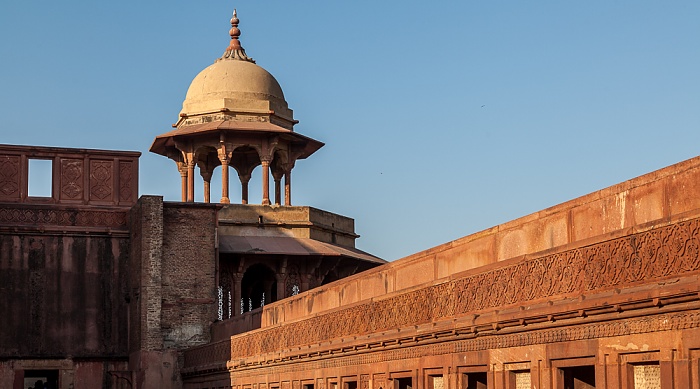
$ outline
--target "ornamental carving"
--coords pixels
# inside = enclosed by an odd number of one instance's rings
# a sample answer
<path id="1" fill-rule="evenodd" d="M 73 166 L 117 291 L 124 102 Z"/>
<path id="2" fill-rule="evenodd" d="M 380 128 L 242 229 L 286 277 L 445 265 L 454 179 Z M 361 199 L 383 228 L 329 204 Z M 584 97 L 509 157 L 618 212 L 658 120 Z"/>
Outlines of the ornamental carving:
<path id="1" fill-rule="evenodd" d="M 501 348 L 518 347 L 561 342 L 565 342 L 631 335 L 664 331 L 683 330 L 700 327 L 700 312 L 682 312 L 656 315 L 649 317 L 630 318 L 610 322 L 586 324 L 570 327 L 527 331 L 511 334 L 501 334 L 454 341 L 453 342 L 406 347 L 356 355 L 317 359 L 288 364 L 272 364 L 254 369 L 237 372 L 236 377 L 258 376 L 268 374 L 278 374 L 352 366 L 373 364 L 431 356 L 470 352 Z M 185 351 L 185 367 L 209 364 L 212 360 L 199 359 L 203 356 L 202 348 Z M 386 389 L 386 373 L 374 374 L 373 389 Z M 191 358 L 195 352 L 200 358 Z M 218 348 L 223 342 L 216 344 Z"/>
<path id="2" fill-rule="evenodd" d="M 0 158 L 0 198 L 7 199 L 18 200 L 20 196 L 20 180 L 21 176 L 20 171 L 20 156 L 4 156 Z"/>
<path id="3" fill-rule="evenodd" d="M 0 210 L 0 225 L 14 226 L 23 225 L 46 225 L 61 226 L 94 227 L 125 228 L 127 221 L 127 211 L 106 211 L 84 210 L 61 210 L 41 208 L 36 208 L 26 209 L 22 208 L 2 207 Z"/>
<path id="4" fill-rule="evenodd" d="M 132 194 L 133 190 L 132 175 L 132 167 L 133 163 L 128 161 L 121 161 L 119 164 L 119 200 L 122 202 L 126 202 L 133 201 Z"/>
<path id="5" fill-rule="evenodd" d="M 377 332 L 430 322 L 483 310 L 597 290 L 602 290 L 675 276 L 700 270 L 700 242 L 699 238 L 700 221 L 696 219 L 580 248 L 536 258 L 402 294 L 386 299 L 373 301 L 306 319 L 291 325 L 284 325 L 231 339 L 231 354 L 235 359 L 308 344 L 312 344 L 352 335 Z M 554 338 L 537 342 L 564 341 L 565 335 L 548 332 Z M 521 336 L 533 337 L 532 332 Z"/>
<path id="6" fill-rule="evenodd" d="M 61 195 L 63 199 L 76 200 L 80 200 L 83 196 L 83 161 L 75 159 L 63 159 L 61 162 Z"/>
<path id="7" fill-rule="evenodd" d="M 113 169 L 113 161 L 100 161 L 92 160 L 90 163 L 90 194 L 91 200 L 101 200 L 110 201 L 113 191 L 112 173 Z"/>

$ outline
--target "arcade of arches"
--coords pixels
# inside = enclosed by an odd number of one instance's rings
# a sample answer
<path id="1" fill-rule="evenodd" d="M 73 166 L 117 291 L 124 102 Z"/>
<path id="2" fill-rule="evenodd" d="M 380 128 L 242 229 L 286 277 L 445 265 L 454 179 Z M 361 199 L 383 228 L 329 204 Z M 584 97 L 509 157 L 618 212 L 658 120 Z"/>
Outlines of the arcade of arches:
<path id="1" fill-rule="evenodd" d="M 219 284 L 218 288 L 219 320 L 225 320 L 261 308 L 265 305 L 300 293 L 356 273 L 360 269 L 370 268 L 372 264 L 360 264 L 356 259 L 340 257 L 273 255 L 243 255 L 221 253 L 219 261 Z"/>

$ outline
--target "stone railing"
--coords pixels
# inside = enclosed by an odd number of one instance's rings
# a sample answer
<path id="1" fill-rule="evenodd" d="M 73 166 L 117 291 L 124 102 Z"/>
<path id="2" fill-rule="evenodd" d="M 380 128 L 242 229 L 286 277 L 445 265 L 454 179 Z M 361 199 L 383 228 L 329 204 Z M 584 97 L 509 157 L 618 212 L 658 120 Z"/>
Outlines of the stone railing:
<path id="1" fill-rule="evenodd" d="M 257 329 L 261 327 L 262 308 L 259 308 L 240 315 L 231 317 L 231 318 L 216 322 L 211 327 L 212 341 L 216 341 L 229 338 L 231 336 Z"/>

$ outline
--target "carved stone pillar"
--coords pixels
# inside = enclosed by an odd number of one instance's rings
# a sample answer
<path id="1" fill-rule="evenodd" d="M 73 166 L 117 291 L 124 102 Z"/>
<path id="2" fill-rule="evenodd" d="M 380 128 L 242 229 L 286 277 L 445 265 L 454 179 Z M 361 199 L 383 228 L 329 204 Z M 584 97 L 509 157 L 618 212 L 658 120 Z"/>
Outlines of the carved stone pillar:
<path id="1" fill-rule="evenodd" d="M 235 273 L 232 277 L 232 301 L 234 316 L 242 315 L 241 308 L 241 300 L 242 296 L 241 287 L 241 283 L 243 275 L 239 273 Z"/>
<path id="2" fill-rule="evenodd" d="M 230 160 L 226 152 L 225 148 L 219 149 L 219 159 L 221 163 L 222 175 L 222 194 L 221 198 L 220 203 L 225 204 L 230 204 L 229 191 L 229 162 Z"/>
<path id="3" fill-rule="evenodd" d="M 273 202 L 277 205 L 281 205 L 281 179 L 276 178 L 274 179 L 275 197 L 275 202 Z"/>
<path id="4" fill-rule="evenodd" d="M 262 165 L 262 205 L 270 205 L 269 185 L 270 165 L 270 161 L 261 161 Z"/>
<path id="5" fill-rule="evenodd" d="M 242 176 L 240 174 L 239 177 L 241 184 L 241 196 L 242 198 L 241 203 L 244 204 L 248 204 L 249 200 L 248 191 L 248 185 L 250 178 L 250 174 Z"/>
<path id="6" fill-rule="evenodd" d="M 194 175 L 195 161 L 193 155 L 188 155 L 187 162 L 187 202 L 194 202 Z"/>
<path id="7" fill-rule="evenodd" d="M 181 201 L 183 202 L 187 201 L 187 167 L 185 163 L 183 162 L 176 162 L 181 178 Z"/>
<path id="8" fill-rule="evenodd" d="M 204 201 L 206 203 L 210 203 L 210 185 L 212 174 L 212 172 L 206 167 L 204 167 L 200 165 L 200 173 L 203 179 Z"/>
<path id="9" fill-rule="evenodd" d="M 277 300 L 280 300 L 287 297 L 286 294 L 286 274 L 284 273 L 278 273 L 277 275 L 276 273 L 277 291 Z"/>
<path id="10" fill-rule="evenodd" d="M 284 180 L 285 202 L 285 206 L 291 206 L 291 169 L 285 173 Z"/>

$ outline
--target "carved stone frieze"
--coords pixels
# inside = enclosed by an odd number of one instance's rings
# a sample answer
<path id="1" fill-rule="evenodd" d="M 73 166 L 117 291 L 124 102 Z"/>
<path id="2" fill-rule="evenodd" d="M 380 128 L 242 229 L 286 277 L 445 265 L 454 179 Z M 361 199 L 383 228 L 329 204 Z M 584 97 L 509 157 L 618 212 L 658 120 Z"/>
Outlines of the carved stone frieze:
<path id="1" fill-rule="evenodd" d="M 259 376 L 267 374 L 277 374 L 374 364 L 425 357 L 485 350 L 561 342 L 565 342 L 666 331 L 681 330 L 700 327 L 700 312 L 680 312 L 629 319 L 559 328 L 528 331 L 510 334 L 496 334 L 450 342 L 382 349 L 351 355 L 326 356 L 305 361 L 301 358 L 293 363 L 278 363 L 268 361 L 262 365 L 256 364 L 249 366 L 234 366 L 233 369 L 237 377 Z M 384 388 L 385 374 L 375 374 L 374 389 Z"/>
<path id="2" fill-rule="evenodd" d="M 694 272 L 700 270 L 700 259 L 698 254 L 700 221 L 696 219 L 585 247 L 536 258 L 402 294 L 382 300 L 374 301 L 303 320 L 292 325 L 285 325 L 234 338 L 231 345 L 231 355 L 238 357 L 257 355 L 307 344 L 314 344 L 354 334 L 371 333 L 413 325 L 417 325 L 492 308 L 524 303 L 564 295 L 579 294 Z"/>
<path id="3" fill-rule="evenodd" d="M 40 208 L 2 207 L 0 210 L 0 226 L 10 226 L 12 227 L 26 225 L 63 226 L 88 227 L 104 227 L 121 229 L 126 228 L 127 218 L 127 211 L 105 210 L 106 211 L 90 210 L 67 210 Z"/>

